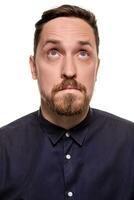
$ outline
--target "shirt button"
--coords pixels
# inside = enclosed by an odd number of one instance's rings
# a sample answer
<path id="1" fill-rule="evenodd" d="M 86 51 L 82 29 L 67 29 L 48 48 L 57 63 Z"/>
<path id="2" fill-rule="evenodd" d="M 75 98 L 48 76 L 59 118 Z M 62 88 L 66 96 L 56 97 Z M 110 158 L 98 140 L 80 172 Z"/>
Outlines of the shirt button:
<path id="1" fill-rule="evenodd" d="M 74 196 L 72 195 L 74 194 L 70 191 L 66 194 L 70 197 Z"/>
<path id="2" fill-rule="evenodd" d="M 70 137 L 70 135 L 67 131 L 67 133 L 65 133 L 66 137 Z"/>
<path id="3" fill-rule="evenodd" d="M 66 157 L 66 159 L 71 159 L 71 155 L 69 154 L 67 154 Z"/>

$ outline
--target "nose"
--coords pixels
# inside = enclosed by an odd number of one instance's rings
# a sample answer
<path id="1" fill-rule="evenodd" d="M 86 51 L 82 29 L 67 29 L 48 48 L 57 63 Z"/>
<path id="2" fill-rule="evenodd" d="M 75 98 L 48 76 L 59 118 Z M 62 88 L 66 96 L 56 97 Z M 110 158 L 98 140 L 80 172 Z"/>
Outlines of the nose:
<path id="1" fill-rule="evenodd" d="M 77 73 L 76 70 L 75 62 L 73 56 L 69 55 L 67 56 L 65 56 L 62 64 L 61 78 L 69 78 L 67 79 L 72 78 L 76 78 Z"/>

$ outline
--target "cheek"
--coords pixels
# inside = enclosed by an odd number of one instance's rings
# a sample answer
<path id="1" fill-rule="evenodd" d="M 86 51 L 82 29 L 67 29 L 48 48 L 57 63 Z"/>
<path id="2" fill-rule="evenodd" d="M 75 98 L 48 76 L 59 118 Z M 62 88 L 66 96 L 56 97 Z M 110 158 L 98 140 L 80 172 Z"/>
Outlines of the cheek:
<path id="1" fill-rule="evenodd" d="M 49 93 L 49 89 L 50 90 L 52 86 L 50 85 L 52 84 L 49 80 L 51 79 L 48 77 L 46 77 L 42 75 L 38 77 L 38 82 L 40 90 L 46 93 Z"/>
<path id="2" fill-rule="evenodd" d="M 41 92 L 45 93 L 44 92 L 49 95 L 50 94 L 51 94 L 52 89 L 54 86 L 55 85 L 58 83 L 58 80 L 56 72 L 55 73 L 53 69 L 53 71 L 51 70 L 47 67 L 39 67 L 38 70 L 38 84 L 41 91 Z"/>
<path id="3" fill-rule="evenodd" d="M 88 70 L 84 71 L 83 69 L 84 73 L 82 72 L 81 71 L 80 78 L 79 82 L 85 86 L 87 90 L 87 93 L 89 96 L 90 92 L 91 94 L 94 87 L 95 81 L 95 73 L 96 75 L 95 70 Z"/>

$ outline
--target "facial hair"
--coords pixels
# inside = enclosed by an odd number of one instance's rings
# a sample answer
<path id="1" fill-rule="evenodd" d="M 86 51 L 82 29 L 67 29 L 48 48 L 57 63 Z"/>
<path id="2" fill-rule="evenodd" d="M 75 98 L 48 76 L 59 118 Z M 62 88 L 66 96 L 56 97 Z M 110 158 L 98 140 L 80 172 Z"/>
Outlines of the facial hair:
<path id="1" fill-rule="evenodd" d="M 70 116 L 78 115 L 81 114 L 87 110 L 89 106 L 89 97 L 87 96 L 87 92 L 85 86 L 73 79 L 66 79 L 62 81 L 61 84 L 56 85 L 52 88 L 51 96 L 42 95 L 44 96 L 43 99 L 45 99 L 46 104 L 52 112 L 53 112 L 59 115 Z M 75 89 L 79 91 L 80 94 L 79 95 L 74 93 L 66 93 L 61 96 L 60 94 L 58 97 L 58 93 L 63 90 L 67 89 L 67 88 L 71 89 Z"/>

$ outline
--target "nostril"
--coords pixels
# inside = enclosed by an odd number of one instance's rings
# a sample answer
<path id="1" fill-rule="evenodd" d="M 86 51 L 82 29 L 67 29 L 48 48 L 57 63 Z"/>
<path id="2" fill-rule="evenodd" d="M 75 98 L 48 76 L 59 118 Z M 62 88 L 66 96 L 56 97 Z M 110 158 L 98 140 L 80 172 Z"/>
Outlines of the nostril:
<path id="1" fill-rule="evenodd" d="M 76 78 L 76 74 L 62 74 L 61 78 L 70 79 L 72 79 Z"/>

